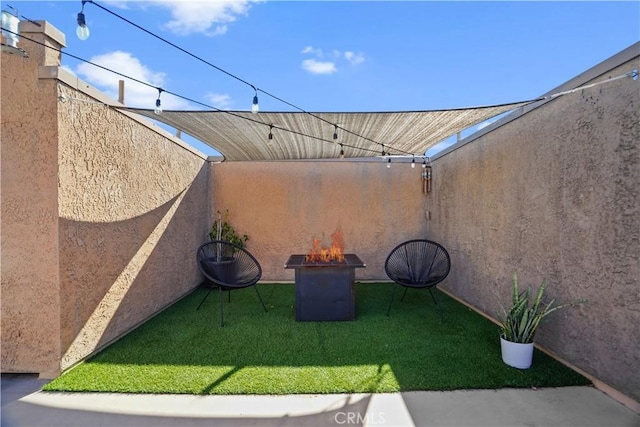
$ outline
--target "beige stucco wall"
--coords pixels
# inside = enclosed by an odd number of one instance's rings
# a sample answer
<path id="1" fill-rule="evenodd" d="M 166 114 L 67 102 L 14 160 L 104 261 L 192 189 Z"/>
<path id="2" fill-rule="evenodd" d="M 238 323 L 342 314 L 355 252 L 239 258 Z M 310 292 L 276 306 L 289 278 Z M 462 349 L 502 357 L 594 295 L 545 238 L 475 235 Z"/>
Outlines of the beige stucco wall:
<path id="1" fill-rule="evenodd" d="M 452 270 L 444 288 L 494 317 L 500 302 L 508 304 L 512 272 L 518 272 L 521 284 L 539 285 L 544 278 L 549 281 L 548 294 L 561 302 L 585 299 L 589 302 L 579 308 L 557 312 L 540 329 L 537 342 L 588 373 L 636 399 L 640 399 L 640 343 L 637 336 L 640 329 L 640 160 L 638 142 L 640 138 L 640 82 L 626 78 L 558 98 L 433 161 L 435 207 L 431 224 L 433 236 L 447 247 L 452 257 Z M 597 80 L 613 78 L 640 67 L 637 56 L 633 61 L 602 75 Z"/>
<path id="2" fill-rule="evenodd" d="M 3 371 L 54 372 L 59 371 L 60 340 L 60 290 L 59 269 L 57 177 L 58 170 L 57 121 L 55 96 L 56 82 L 37 79 L 38 52 L 35 48 L 32 57 L 28 58 L 3 52 L 0 58 L 1 77 L 0 92 L 0 108 L 1 150 L 0 156 L 1 228 L 0 266 L 1 284 L 1 362 Z M 51 95 L 43 98 L 43 92 Z"/>
<path id="3" fill-rule="evenodd" d="M 49 376 L 65 369 L 119 337 L 193 289 L 202 280 L 194 260 L 195 250 L 206 236 L 209 215 L 208 174 L 205 157 L 157 127 L 105 106 L 103 102 L 116 103 L 59 67 L 59 58 L 49 58 L 46 66 L 39 66 L 38 60 L 46 58 L 32 45 L 26 45 L 30 58 L 2 55 L 2 372 L 37 372 Z M 50 31 L 46 27 L 34 31 Z"/>
<path id="4" fill-rule="evenodd" d="M 62 345 L 64 350 L 63 369 L 113 340 L 191 290 L 201 279 L 194 261 L 195 250 L 206 234 L 206 221 L 208 217 L 207 174 L 206 161 L 154 131 L 143 127 L 123 114 L 103 106 L 71 100 L 59 106 L 59 158 L 60 258 Z M 61 85 L 60 90 L 72 98 L 82 95 Z"/>
<path id="5" fill-rule="evenodd" d="M 371 163 L 343 160 L 314 162 L 310 161 L 213 163 L 211 167 L 212 212 L 229 209 L 231 216 L 231 222 L 238 232 L 249 236 L 247 247 L 263 266 L 263 279 L 268 281 L 293 280 L 294 272 L 283 268 L 290 254 L 306 254 L 311 248 L 314 235 L 330 246 L 332 233 L 340 226 L 344 235 L 346 253 L 355 253 L 367 264 L 366 268 L 356 270 L 356 280 L 387 279 L 383 269 L 386 256 L 395 245 L 407 239 L 428 237 L 428 223 L 425 218 L 431 198 L 422 194 L 421 167 L 411 168 L 408 163 L 394 164 L 389 168 L 382 162 Z"/>

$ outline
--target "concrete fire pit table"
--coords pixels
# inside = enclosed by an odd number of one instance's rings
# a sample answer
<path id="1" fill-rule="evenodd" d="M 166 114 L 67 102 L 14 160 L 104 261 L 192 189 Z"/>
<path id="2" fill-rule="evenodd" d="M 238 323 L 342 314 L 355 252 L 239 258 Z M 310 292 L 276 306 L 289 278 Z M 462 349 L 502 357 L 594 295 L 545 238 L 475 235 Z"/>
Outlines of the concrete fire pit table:
<path id="1" fill-rule="evenodd" d="M 355 319 L 355 269 L 367 267 L 356 254 L 344 254 L 344 261 L 332 261 L 322 262 L 305 260 L 306 255 L 291 255 L 283 268 L 288 269 L 295 269 L 295 301 L 296 321 L 346 321 Z"/>

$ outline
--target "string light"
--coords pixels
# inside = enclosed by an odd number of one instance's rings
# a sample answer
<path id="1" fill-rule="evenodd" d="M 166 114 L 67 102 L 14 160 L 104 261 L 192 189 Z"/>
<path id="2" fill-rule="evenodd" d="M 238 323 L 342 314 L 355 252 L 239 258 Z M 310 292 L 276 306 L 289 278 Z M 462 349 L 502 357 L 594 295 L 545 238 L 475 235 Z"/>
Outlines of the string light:
<path id="1" fill-rule="evenodd" d="M 216 69 L 241 82 L 254 88 L 256 92 L 252 106 L 252 112 L 257 113 L 258 111 L 257 93 L 258 89 L 254 86 L 246 81 L 215 65 L 199 57 L 133 22 L 102 6 L 91 0 L 82 0 L 83 10 L 84 4 L 88 2 L 93 4 L 105 11 L 134 26 L 139 29 L 192 57 Z M 326 123 L 332 124 L 324 119 L 299 107 L 261 89 L 260 91 L 265 94 L 298 110 Z M 605 82 L 599 82 L 591 85 L 583 86 L 572 90 L 538 98 L 533 100 L 525 101 L 528 104 L 562 95 L 594 86 Z M 384 155 L 384 145 L 369 138 L 343 128 L 343 131 L 347 132 L 353 135 L 371 142 L 375 144 L 383 146 L 383 157 Z M 629 77 L 634 80 L 638 80 L 638 70 L 633 70 L 632 72 L 619 77 L 607 80 L 608 82 L 625 77 Z M 86 30 L 86 37 L 88 37 L 88 29 L 84 20 L 84 15 L 82 12 L 78 14 L 78 23 L 80 24 L 82 14 L 82 21 Z M 408 155 L 413 154 L 403 150 L 394 148 L 397 152 Z M 360 148 L 369 151 L 374 152 L 376 151 Z"/>
<path id="2" fill-rule="evenodd" d="M 389 157 L 387 161 L 387 166 L 385 167 L 390 168 L 391 168 L 391 158 Z"/>
<path id="3" fill-rule="evenodd" d="M 272 123 L 270 126 L 269 134 L 268 135 L 268 139 L 270 140 L 274 139 L 273 138 L 272 130 L 274 126 L 273 125 Z"/>
<path id="4" fill-rule="evenodd" d="M 155 104 L 154 113 L 158 115 L 161 115 L 163 111 L 161 106 L 161 102 L 160 98 L 161 94 L 163 91 L 163 89 L 159 88 L 158 89 L 158 97 Z"/>
<path id="5" fill-rule="evenodd" d="M 344 152 L 343 145 L 341 142 L 340 147 L 341 147 L 339 157 L 340 159 L 344 159 Z"/>
<path id="6" fill-rule="evenodd" d="M 21 36 L 22 39 L 52 50 L 62 55 L 69 57 L 130 80 L 145 86 L 155 88 L 161 93 L 162 91 L 191 103 L 222 113 L 226 114 L 260 125 L 269 126 L 265 123 L 251 118 L 228 110 L 223 110 L 216 107 L 171 91 L 159 88 L 152 85 L 147 82 L 114 70 L 99 64 L 90 61 L 78 56 L 25 36 Z M 324 142 L 333 142 L 323 138 L 291 129 L 280 127 L 276 128 L 292 134 Z M 377 153 L 378 151 L 373 149 L 346 144 L 342 145 L 361 151 L 372 153 Z M 135 111 L 135 108 L 124 107 L 117 105 L 103 104 L 116 110 Z M 19 34 L 15 33 L 2 26 L 2 30 L 19 36 Z"/>
<path id="7" fill-rule="evenodd" d="M 338 127 L 337 123 L 335 126 L 334 124 L 334 131 L 333 138 L 335 141 L 338 137 L 337 131 Z"/>
<path id="8" fill-rule="evenodd" d="M 269 96 L 300 111 L 328 124 L 334 124 L 321 117 L 305 110 L 297 106 L 262 89 L 259 89 L 247 81 L 215 65 L 160 36 L 152 32 L 124 17 L 91 0 L 83 0 L 81 4 L 89 3 L 93 4 L 104 11 L 122 20 L 155 38 L 206 64 L 219 71 L 251 87 L 256 91 L 256 95 L 254 96 L 251 111 L 256 114 L 259 110 L 258 99 L 257 94 L 258 90 L 264 94 Z M 341 127 L 343 131 L 370 142 L 379 146 L 383 144 L 372 139 Z M 413 153 L 394 148 L 397 152 L 409 155 Z M 375 152 L 375 150 L 357 147 L 353 148 L 359 148 L 366 151 Z M 88 36 L 88 28 L 87 30 L 87 38 Z"/>
<path id="9" fill-rule="evenodd" d="M 96 67 L 147 86 L 152 87 L 149 83 L 140 80 L 92 62 L 62 50 L 14 32 L 2 25 L 2 32 L 19 36 L 24 40 L 26 40 L 57 52 L 62 55 L 68 56 Z M 156 101 L 156 107 L 161 107 L 153 110 L 158 114 L 162 113 L 160 98 L 160 94 L 164 91 L 185 100 L 219 112 L 229 114 L 236 117 L 262 125 L 266 124 L 232 112 L 214 107 L 182 95 L 159 88 L 155 88 L 160 92 Z M 530 104 L 540 101 L 550 99 L 586 88 L 613 81 L 624 78 L 638 79 L 638 69 L 632 71 L 617 77 L 593 84 L 576 88 L 569 91 L 561 92 L 527 101 L 519 102 Z M 332 142 L 325 139 L 290 129 L 282 128 L 278 128 L 287 132 L 309 138 L 325 142 Z M 83 0 L 83 7 L 86 2 L 92 3 L 115 15 L 148 33 L 170 44 L 172 44 L 106 9 L 90 0 Z M 385 145 L 369 139 L 341 127 L 344 131 L 382 146 L 382 157 L 386 156 Z M 375 153 L 378 151 L 368 148 L 344 144 L 357 150 Z M 423 158 L 422 168 L 426 168 L 428 157 Z M 113 107 L 117 109 L 134 110 L 130 108 L 120 108 L 116 105 L 112 105 L 104 104 Z M 327 121 L 303 110 L 302 111 L 325 122 Z M 253 101 L 257 104 L 257 94 L 258 89 L 251 85 L 257 93 Z M 286 103 L 286 102 L 261 90 L 264 93 Z M 186 51 L 184 52 L 198 59 L 203 60 Z M 387 167 L 390 167 L 391 159 L 388 159 Z M 396 150 L 403 153 L 410 154 L 402 150 Z M 35 25 L 40 26 L 37 22 L 33 22 Z M 178 46 L 172 45 L 181 50 Z M 212 67 L 217 68 L 213 65 L 209 63 Z M 299 108 L 292 105 L 295 108 Z"/>
<path id="10" fill-rule="evenodd" d="M 415 155 L 412 159 L 411 168 L 415 168 Z"/>
<path id="11" fill-rule="evenodd" d="M 90 34 L 89 28 L 87 27 L 84 13 L 84 7 L 87 0 L 82 0 L 82 7 L 81 11 L 77 15 L 77 20 L 78 26 L 76 30 L 77 37 L 81 40 L 86 40 L 89 38 Z"/>
<path id="12" fill-rule="evenodd" d="M 253 87 L 255 91 L 255 96 L 254 94 L 251 110 L 251 112 L 255 114 L 259 112 L 259 106 L 258 101 L 257 90 L 254 85 Z"/>

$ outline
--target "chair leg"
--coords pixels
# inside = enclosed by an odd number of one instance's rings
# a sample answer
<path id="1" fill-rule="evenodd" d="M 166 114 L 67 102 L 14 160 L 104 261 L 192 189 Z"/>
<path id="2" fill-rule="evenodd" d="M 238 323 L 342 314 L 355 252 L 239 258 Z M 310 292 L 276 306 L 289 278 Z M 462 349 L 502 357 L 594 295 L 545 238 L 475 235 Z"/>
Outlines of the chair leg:
<path id="1" fill-rule="evenodd" d="M 203 299 L 202 300 L 200 304 L 198 305 L 197 309 L 198 311 L 201 305 L 202 305 L 209 295 L 213 289 L 214 288 L 210 287 L 207 293 Z"/>
<path id="2" fill-rule="evenodd" d="M 221 327 L 225 326 L 224 325 L 223 310 L 223 298 L 222 287 L 219 287 L 219 293 L 220 307 L 220 311 Z"/>
<path id="3" fill-rule="evenodd" d="M 403 301 L 406 294 L 409 288 L 407 287 L 405 287 L 405 290 L 401 298 L 401 301 Z"/>
<path id="4" fill-rule="evenodd" d="M 390 310 L 395 294 L 396 290 L 398 286 L 399 285 L 395 284 L 394 287 L 392 294 L 391 300 L 390 300 L 387 312 L 387 316 L 389 316 Z"/>
<path id="5" fill-rule="evenodd" d="M 267 310 L 262 298 L 258 290 L 256 285 L 252 286 L 254 287 L 259 298 L 260 302 L 262 305 L 265 312 L 267 312 Z"/>
<path id="6" fill-rule="evenodd" d="M 441 321 L 441 323 L 444 319 L 443 316 L 443 312 L 441 306 L 436 299 L 434 294 L 433 293 L 431 288 L 428 288 L 430 294 L 435 304 L 438 308 L 440 313 Z"/>

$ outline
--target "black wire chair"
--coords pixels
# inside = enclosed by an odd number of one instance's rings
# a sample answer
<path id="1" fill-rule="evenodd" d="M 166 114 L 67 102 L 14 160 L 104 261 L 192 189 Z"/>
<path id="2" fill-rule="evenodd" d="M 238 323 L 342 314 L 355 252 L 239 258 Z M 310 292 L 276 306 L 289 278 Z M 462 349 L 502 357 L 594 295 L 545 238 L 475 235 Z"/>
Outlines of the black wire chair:
<path id="1" fill-rule="evenodd" d="M 427 288 L 440 312 L 441 320 L 443 319 L 442 309 L 431 290 L 446 278 L 450 270 L 450 256 L 444 247 L 438 243 L 424 239 L 414 239 L 399 244 L 390 252 L 385 262 L 385 271 L 388 277 L 395 282 L 393 293 L 386 313 L 389 315 L 396 289 L 400 286 L 406 287 L 401 302 L 409 288 Z"/>
<path id="2" fill-rule="evenodd" d="M 219 290 L 221 326 L 224 326 L 224 316 L 222 291 L 229 291 L 229 302 L 231 297 L 230 291 L 253 286 L 265 312 L 267 311 L 266 307 L 256 286 L 262 275 L 262 269 L 255 257 L 244 248 L 229 242 L 218 240 L 214 240 L 200 246 L 197 251 L 197 260 L 198 266 L 206 281 L 205 285 L 210 289 L 196 309 L 199 309 L 214 288 Z"/>

